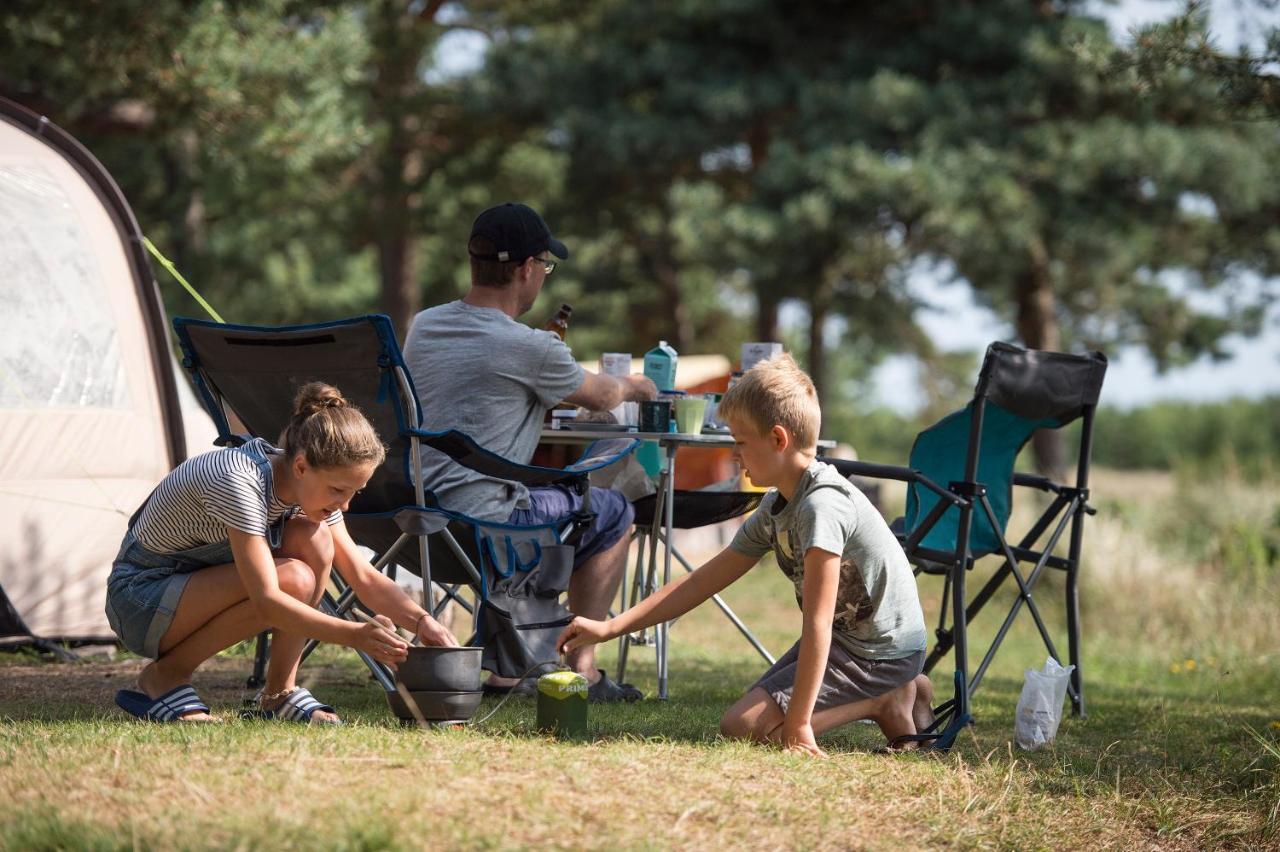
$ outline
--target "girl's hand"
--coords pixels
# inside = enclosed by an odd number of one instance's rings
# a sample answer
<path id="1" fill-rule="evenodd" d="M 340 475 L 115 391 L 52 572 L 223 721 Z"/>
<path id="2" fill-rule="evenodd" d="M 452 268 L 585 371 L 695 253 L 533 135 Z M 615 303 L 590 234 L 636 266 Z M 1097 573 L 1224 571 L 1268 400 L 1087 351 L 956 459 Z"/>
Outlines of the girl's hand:
<path id="1" fill-rule="evenodd" d="M 557 640 L 556 647 L 562 653 L 568 653 L 579 648 L 608 640 L 611 636 L 607 622 L 589 619 L 581 617 L 575 617 L 571 623 L 565 627 Z"/>
<path id="2" fill-rule="evenodd" d="M 394 670 L 398 663 L 407 659 L 408 644 L 395 633 L 394 624 L 387 617 L 379 615 L 361 625 L 360 631 L 353 647 L 365 653 Z"/>
<path id="3" fill-rule="evenodd" d="M 781 745 L 784 750 L 801 753 L 820 758 L 827 758 L 828 754 L 817 745 L 811 724 L 792 725 L 784 721 L 781 737 Z"/>
<path id="4" fill-rule="evenodd" d="M 459 643 L 451 632 L 429 614 L 420 619 L 417 626 L 417 637 L 424 646 L 457 647 Z"/>

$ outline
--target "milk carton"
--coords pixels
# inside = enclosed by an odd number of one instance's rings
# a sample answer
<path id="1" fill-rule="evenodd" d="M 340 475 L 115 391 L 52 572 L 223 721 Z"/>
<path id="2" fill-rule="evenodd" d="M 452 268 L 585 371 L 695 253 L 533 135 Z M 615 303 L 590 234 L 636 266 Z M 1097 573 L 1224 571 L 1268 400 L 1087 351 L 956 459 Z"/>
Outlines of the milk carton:
<path id="1" fill-rule="evenodd" d="M 677 353 L 665 340 L 661 340 L 658 346 L 648 351 L 644 357 L 644 374 L 653 381 L 659 391 L 669 391 L 674 390 L 677 359 Z"/>
<path id="2" fill-rule="evenodd" d="M 607 352 L 601 354 L 600 363 L 600 374 L 624 379 L 630 375 L 632 357 L 630 353 L 613 353 Z M 610 411 L 617 422 L 628 426 L 635 426 L 638 421 L 637 402 L 624 402 Z"/>
<path id="3" fill-rule="evenodd" d="M 741 344 L 741 370 L 745 372 L 761 361 L 767 360 L 783 352 L 783 347 L 781 343 L 773 342 L 749 342 Z"/>

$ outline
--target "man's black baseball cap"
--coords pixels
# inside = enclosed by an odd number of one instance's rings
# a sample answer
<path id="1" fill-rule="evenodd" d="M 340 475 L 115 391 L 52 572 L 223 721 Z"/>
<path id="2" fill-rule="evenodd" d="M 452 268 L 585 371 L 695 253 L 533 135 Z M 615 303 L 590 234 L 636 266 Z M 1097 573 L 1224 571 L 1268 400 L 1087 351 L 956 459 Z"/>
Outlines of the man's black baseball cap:
<path id="1" fill-rule="evenodd" d="M 547 249 L 560 259 L 567 259 L 570 253 L 563 243 L 553 238 L 548 227 L 540 215 L 527 205 L 509 202 L 486 209 L 475 219 L 470 238 L 483 237 L 490 241 L 495 248 L 495 254 L 470 254 L 478 260 L 505 262 L 512 261 L 521 262 Z"/>

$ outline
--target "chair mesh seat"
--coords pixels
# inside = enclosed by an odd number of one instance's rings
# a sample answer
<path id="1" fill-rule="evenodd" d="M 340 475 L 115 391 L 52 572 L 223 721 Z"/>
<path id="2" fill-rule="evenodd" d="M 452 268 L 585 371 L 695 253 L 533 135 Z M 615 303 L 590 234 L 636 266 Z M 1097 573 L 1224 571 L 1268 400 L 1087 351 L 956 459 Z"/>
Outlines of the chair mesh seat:
<path id="1" fill-rule="evenodd" d="M 675 528 L 690 529 L 718 523 L 738 517 L 755 509 L 765 494 L 761 492 L 739 492 L 676 490 L 673 509 Z M 635 525 L 642 527 L 652 526 L 657 495 L 649 495 L 633 502 L 635 513 Z"/>

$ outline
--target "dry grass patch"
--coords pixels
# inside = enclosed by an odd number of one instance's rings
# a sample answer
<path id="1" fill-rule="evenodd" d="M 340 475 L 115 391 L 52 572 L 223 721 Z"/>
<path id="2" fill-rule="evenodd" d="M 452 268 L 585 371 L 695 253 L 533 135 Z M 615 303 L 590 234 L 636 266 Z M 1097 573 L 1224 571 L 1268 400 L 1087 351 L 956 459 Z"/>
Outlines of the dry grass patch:
<path id="1" fill-rule="evenodd" d="M 872 726 L 852 725 L 821 738 L 834 759 L 820 762 L 717 738 L 717 719 L 765 665 L 712 606 L 681 619 L 672 632 L 672 701 L 591 709 L 591 736 L 586 742 L 556 742 L 535 733 L 532 701 L 511 701 L 482 729 L 423 732 L 394 725 L 378 690 L 350 654 L 325 647 L 303 668 L 306 684 L 341 710 L 349 725 L 335 730 L 233 720 L 250 662 L 243 654 L 220 657 L 196 675 L 195 686 L 227 723 L 201 727 L 145 725 L 128 720 L 110 702 L 115 689 L 132 684 L 140 661 L 58 666 L 15 655 L 0 655 L 0 849 L 178 849 L 769 848 L 806 849 L 994 848 L 1129 849 L 1276 848 L 1280 843 L 1280 686 L 1274 652 L 1277 629 L 1268 600 L 1221 581 L 1228 567 L 1175 551 L 1152 530 L 1170 502 L 1121 500 L 1111 494 L 1172 494 L 1166 478 L 1111 484 L 1099 475 L 1095 498 L 1104 511 L 1089 521 L 1084 585 L 1085 661 L 1089 717 L 1065 719 L 1054 749 L 1022 754 L 1009 745 L 1022 668 L 1042 664 L 1045 653 L 1024 611 L 974 700 L 977 723 L 949 755 L 878 756 L 870 752 L 882 739 Z M 776 655 L 795 639 L 800 625 L 790 586 L 766 563 L 729 591 L 729 600 Z M 1011 599 L 1005 595 L 973 624 L 975 653 L 984 648 Z M 628 676 L 651 696 L 656 690 L 652 654 L 634 647 Z M 1048 574 L 1040 591 L 1052 629 L 1062 632 L 1054 601 L 1060 578 Z M 1271 499 L 1231 484 L 1214 492 L 1223 499 Z M 616 644 L 602 652 L 602 665 L 616 672 Z M 945 695 L 949 660 L 935 674 L 935 687 Z M 921 580 L 926 600 L 936 601 L 937 583 Z"/>

